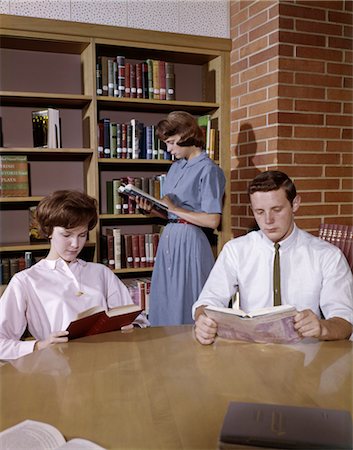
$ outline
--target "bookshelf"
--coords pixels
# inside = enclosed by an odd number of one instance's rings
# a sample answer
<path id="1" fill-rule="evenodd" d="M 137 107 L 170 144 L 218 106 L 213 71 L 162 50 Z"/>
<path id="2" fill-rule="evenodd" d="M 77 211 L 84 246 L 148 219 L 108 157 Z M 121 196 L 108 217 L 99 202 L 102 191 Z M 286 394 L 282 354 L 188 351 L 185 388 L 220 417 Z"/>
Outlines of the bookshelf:
<path id="1" fill-rule="evenodd" d="M 0 44 L 0 56 L 4 69 L 0 88 L 1 108 L 4 142 L 4 147 L 0 149 L 0 154 L 17 154 L 26 155 L 30 166 L 30 175 L 32 191 L 30 197 L 0 199 L 0 213 L 5 215 L 0 245 L 1 255 L 10 255 L 33 250 L 45 253 L 48 244 L 34 244 L 25 241 L 28 225 L 25 217 L 29 206 L 35 205 L 45 195 L 54 189 L 73 188 L 84 190 L 99 201 L 99 221 L 96 229 L 91 232 L 87 244 L 94 260 L 100 261 L 100 235 L 106 227 L 118 226 L 132 231 L 153 227 L 159 221 L 140 214 L 119 215 L 107 214 L 105 210 L 105 179 L 136 174 L 157 174 L 167 172 L 171 162 L 160 160 L 127 160 L 97 157 L 97 125 L 100 118 L 107 117 L 122 122 L 135 118 L 149 125 L 154 125 L 172 110 L 184 110 L 197 116 L 207 114 L 218 122 L 219 140 L 219 157 L 218 162 L 230 181 L 230 81 L 229 59 L 231 40 L 170 33 L 15 16 L 1 15 Z M 122 54 L 129 61 L 142 61 L 149 58 L 163 60 L 173 63 L 175 68 L 176 90 L 175 100 L 165 100 L 96 96 L 96 63 L 98 56 L 115 57 Z M 32 132 L 30 115 L 32 110 L 50 107 L 59 109 L 62 122 L 63 149 L 41 149 L 33 148 Z M 230 184 L 228 181 L 221 228 L 217 232 L 216 254 L 231 236 L 230 217 Z M 152 272 L 151 268 L 114 270 L 123 276 Z M 18 222 L 18 229 L 9 231 L 9 224 Z M 22 76 L 26 69 L 28 76 Z M 21 133 L 17 132 L 21 123 Z"/>

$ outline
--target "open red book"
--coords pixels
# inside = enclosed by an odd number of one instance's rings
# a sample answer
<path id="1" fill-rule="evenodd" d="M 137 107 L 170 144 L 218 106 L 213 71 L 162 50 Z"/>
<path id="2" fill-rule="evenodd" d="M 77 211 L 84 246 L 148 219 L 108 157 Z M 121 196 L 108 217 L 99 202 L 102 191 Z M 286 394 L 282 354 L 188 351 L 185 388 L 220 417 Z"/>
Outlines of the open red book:
<path id="1" fill-rule="evenodd" d="M 124 326 L 131 324 L 141 312 L 141 309 L 138 305 L 131 304 L 125 305 L 114 308 L 107 311 L 100 307 L 93 307 L 79 314 L 76 320 L 70 323 L 67 329 L 69 332 L 69 339 L 73 339 L 86 336 L 119 330 Z"/>

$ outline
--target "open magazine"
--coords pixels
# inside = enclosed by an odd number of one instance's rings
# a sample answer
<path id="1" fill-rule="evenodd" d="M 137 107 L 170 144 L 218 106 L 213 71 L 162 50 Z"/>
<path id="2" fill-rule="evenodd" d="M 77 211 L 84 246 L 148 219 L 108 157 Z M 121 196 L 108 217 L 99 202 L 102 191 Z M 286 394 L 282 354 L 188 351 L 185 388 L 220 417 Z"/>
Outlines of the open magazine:
<path id="1" fill-rule="evenodd" d="M 205 314 L 216 322 L 218 326 L 217 334 L 222 338 L 262 343 L 295 343 L 302 339 L 294 328 L 294 317 L 297 313 L 295 307 L 288 305 L 281 305 L 268 308 L 264 308 L 247 313 L 239 309 L 228 308 L 212 306 L 207 306 L 204 310 Z"/>
<path id="2" fill-rule="evenodd" d="M 135 197 L 139 197 L 145 199 L 151 203 L 153 208 L 156 209 L 165 214 L 167 214 L 168 210 L 168 205 L 161 201 L 161 200 L 154 197 L 142 190 L 131 184 L 127 184 L 125 185 L 121 185 L 118 189 L 120 193 Z"/>
<path id="3" fill-rule="evenodd" d="M 23 450 L 27 449 L 44 450 L 54 450 L 58 449 L 73 450 L 81 449 L 104 450 L 104 448 L 92 442 L 85 439 L 77 438 L 66 441 L 61 432 L 55 427 L 49 424 L 42 422 L 30 420 L 26 420 L 5 430 L 0 433 L 0 448 L 3 450 Z"/>

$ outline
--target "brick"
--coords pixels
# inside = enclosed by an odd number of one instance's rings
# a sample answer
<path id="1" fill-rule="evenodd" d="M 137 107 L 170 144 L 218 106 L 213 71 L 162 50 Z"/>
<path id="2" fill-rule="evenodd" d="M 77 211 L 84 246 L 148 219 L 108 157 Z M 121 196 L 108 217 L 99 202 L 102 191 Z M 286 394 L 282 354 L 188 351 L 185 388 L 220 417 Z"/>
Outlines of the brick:
<path id="1" fill-rule="evenodd" d="M 352 37 L 353 35 L 353 27 L 351 26 L 344 26 L 343 31 L 343 35 L 346 37 Z"/>
<path id="2" fill-rule="evenodd" d="M 353 130 L 351 129 L 343 129 L 342 132 L 342 139 L 353 140 Z M 352 150 L 353 152 L 353 148 L 352 146 Z"/>
<path id="3" fill-rule="evenodd" d="M 343 59 L 343 52 L 340 50 L 334 50 L 326 48 L 318 48 L 300 47 L 296 47 L 296 56 L 299 58 L 308 58 L 313 60 L 318 59 L 316 60 L 334 61 L 341 62 Z"/>
<path id="4" fill-rule="evenodd" d="M 353 205 L 340 205 L 340 215 L 345 215 L 352 216 L 353 214 Z M 349 224 L 353 224 L 351 221 Z"/>
<path id="5" fill-rule="evenodd" d="M 309 140 L 287 139 L 278 139 L 278 149 L 281 150 L 297 152 L 322 152 L 324 149 L 324 142 L 315 140 Z"/>
<path id="6" fill-rule="evenodd" d="M 331 1 L 333 0 L 328 0 L 324 1 L 316 0 L 313 3 L 313 0 L 309 0 L 303 1 L 305 0 L 301 0 L 296 2 L 301 5 L 306 5 L 311 7 L 315 4 L 315 8 L 321 8 L 335 10 L 343 10 L 344 8 L 345 1 L 343 0 L 337 0 Z"/>
<path id="7" fill-rule="evenodd" d="M 353 86 L 353 78 L 344 77 L 343 80 L 343 87 L 352 90 Z M 353 97 L 353 93 L 352 91 L 352 95 Z"/>
<path id="8" fill-rule="evenodd" d="M 327 90 L 327 99 L 330 100 L 350 101 L 352 100 L 352 91 L 349 89 L 335 89 L 331 88 Z"/>
<path id="9" fill-rule="evenodd" d="M 353 167 L 346 167 L 338 166 L 336 167 L 326 167 L 325 170 L 325 176 L 331 177 L 335 177 L 344 178 L 342 177 L 348 178 L 352 177 L 353 169 Z"/>
<path id="10" fill-rule="evenodd" d="M 327 73 L 337 74 L 342 75 L 346 75 L 351 76 L 352 74 L 352 66 L 349 64 L 343 64 L 328 63 L 327 66 Z"/>
<path id="11" fill-rule="evenodd" d="M 298 227 L 307 231 L 310 232 L 310 230 L 312 230 L 317 234 L 311 233 L 317 236 L 318 234 L 319 227 L 322 219 L 318 218 L 304 218 L 298 217 L 296 214 L 295 222 Z M 299 215 L 301 211 L 299 208 Z"/>
<path id="12" fill-rule="evenodd" d="M 262 24 L 256 28 L 253 27 L 252 31 L 249 32 L 249 37 L 250 41 L 255 40 L 259 38 L 264 36 L 268 36 L 272 31 L 278 30 L 278 22 L 277 18 L 274 18 L 274 19 L 266 21 L 267 22 L 262 22 Z M 267 18 L 267 14 L 266 12 L 266 16 Z"/>
<path id="13" fill-rule="evenodd" d="M 329 37 L 329 41 L 328 46 L 333 48 L 348 49 L 352 49 L 352 40 L 347 38 Z"/>
<path id="14" fill-rule="evenodd" d="M 277 110 L 276 105 L 277 107 L 277 102 L 274 98 L 274 100 L 267 100 L 261 103 L 258 103 L 253 106 L 249 106 L 249 111 L 251 117 L 255 116 L 265 114 L 271 111 Z"/>
<path id="15" fill-rule="evenodd" d="M 328 115 L 326 118 L 326 123 L 328 126 L 333 125 L 340 126 L 340 127 L 344 126 L 348 127 L 351 126 L 352 122 L 352 117 L 350 116 L 336 115 Z"/>
<path id="16" fill-rule="evenodd" d="M 327 142 L 327 151 L 334 152 L 346 152 L 351 153 L 352 151 L 352 142 L 350 141 L 344 141 L 340 140 L 338 141 L 331 141 Z"/>
<path id="17" fill-rule="evenodd" d="M 311 99 L 325 99 L 325 89 L 320 87 L 304 86 L 285 85 L 281 84 L 283 85 L 279 85 L 279 90 L 278 95 L 281 97 L 298 98 L 302 99 L 306 98 Z"/>
<path id="18" fill-rule="evenodd" d="M 240 76 L 241 81 L 244 82 L 254 79 L 255 79 L 268 73 L 268 71 L 267 62 L 254 67 L 250 67 L 246 70 L 241 73 Z"/>
<path id="19" fill-rule="evenodd" d="M 323 168 L 319 166 L 300 166 L 292 165 L 294 166 L 281 165 L 280 169 L 278 170 L 282 170 L 286 173 L 291 177 L 309 177 L 313 178 L 322 176 L 323 174 Z"/>
<path id="20" fill-rule="evenodd" d="M 240 120 L 247 117 L 248 115 L 248 113 L 247 108 L 239 108 L 237 109 L 232 111 L 231 114 L 231 120 Z"/>
<path id="21" fill-rule="evenodd" d="M 241 58 L 245 58 L 256 53 L 261 51 L 267 48 L 268 46 L 268 41 L 267 37 L 263 37 L 263 38 L 255 40 L 256 41 L 250 41 L 250 43 L 244 46 L 240 49 L 240 56 Z"/>
<path id="22" fill-rule="evenodd" d="M 311 204 L 313 205 L 301 205 L 300 208 L 300 212 L 302 215 L 309 216 L 318 216 L 333 215 L 337 215 L 338 213 L 338 205 L 331 205 L 321 204 L 317 205 Z"/>
<path id="23" fill-rule="evenodd" d="M 266 89 L 264 89 L 244 95 L 240 98 L 240 105 L 242 106 L 254 104 L 254 103 L 266 100 L 267 96 Z"/>
<path id="24" fill-rule="evenodd" d="M 331 203 L 335 202 L 336 203 L 349 203 L 353 202 L 353 192 L 348 192 L 338 191 L 336 192 L 329 192 L 325 193 L 325 201 Z"/>
<path id="25" fill-rule="evenodd" d="M 244 35 L 239 35 L 235 40 L 233 37 L 232 42 L 232 49 L 238 49 L 242 47 L 248 43 L 249 39 L 247 34 L 242 34 Z"/>
<path id="26" fill-rule="evenodd" d="M 267 87 L 276 83 L 277 81 L 277 73 L 270 73 L 253 80 L 249 82 L 249 90 L 250 92 L 255 91 L 262 88 Z"/>
<path id="27" fill-rule="evenodd" d="M 236 205 L 232 205 L 231 208 L 231 214 L 235 216 L 244 216 L 246 213 L 246 206 Z"/>
<path id="28" fill-rule="evenodd" d="M 304 72 L 308 72 L 323 73 L 325 70 L 325 63 L 318 61 L 310 61 L 303 59 L 296 58 L 294 59 L 281 58 L 279 62 L 279 70 L 287 70 L 295 72 L 297 71 Z"/>
<path id="29" fill-rule="evenodd" d="M 256 226 L 256 221 L 254 220 L 255 219 L 250 217 L 248 218 L 240 218 L 240 220 L 239 222 L 241 227 L 245 229 L 246 231 L 242 233 L 244 234 L 250 230 L 254 229 Z"/>
<path id="30" fill-rule="evenodd" d="M 341 103 L 337 102 L 317 101 L 309 101 L 311 100 L 304 101 L 300 100 L 296 100 L 295 103 L 295 110 L 298 111 L 322 112 L 339 113 L 341 112 Z"/>
<path id="31" fill-rule="evenodd" d="M 345 165 L 349 165 L 353 166 L 353 152 L 352 153 L 342 154 L 342 164 Z M 352 175 L 353 177 L 353 173 L 352 171 Z M 351 149 L 353 150 L 353 148 Z"/>
<path id="32" fill-rule="evenodd" d="M 294 21 L 292 18 L 284 17 L 279 17 L 278 22 L 279 20 L 279 26 L 277 26 L 281 29 L 292 30 L 294 29 Z"/>
<path id="33" fill-rule="evenodd" d="M 329 22 L 336 22 L 351 25 L 353 22 L 353 16 L 351 13 L 347 12 L 342 12 L 329 11 L 328 14 L 328 18 Z"/>
<path id="34" fill-rule="evenodd" d="M 326 154 L 322 153 L 296 153 L 294 156 L 294 164 L 310 164 L 327 165 L 331 164 L 332 165 L 336 165 L 340 163 L 340 155 L 331 153 L 332 154 Z"/>
<path id="35" fill-rule="evenodd" d="M 279 36 L 279 41 L 285 43 L 291 43 L 297 45 L 305 45 L 311 47 L 325 47 L 326 43 L 326 37 L 318 35 L 306 33 L 300 33 L 284 31 L 280 31 Z"/>
<path id="36" fill-rule="evenodd" d="M 340 185 L 339 179 L 322 178 L 319 178 L 315 179 L 297 179 L 295 183 L 298 191 L 309 190 L 321 190 L 338 189 Z"/>
<path id="37" fill-rule="evenodd" d="M 335 24 L 331 24 L 327 22 L 310 21 L 306 20 L 301 20 L 297 19 L 295 23 L 296 31 L 305 32 L 315 33 L 327 35 L 334 35 L 341 36 L 343 31 L 342 25 Z"/>
<path id="38" fill-rule="evenodd" d="M 252 16 L 257 14 L 265 9 L 268 10 L 274 6 L 275 5 L 277 5 L 277 0 L 266 0 L 268 1 L 253 2 L 249 7 L 249 15 Z"/>
<path id="39" fill-rule="evenodd" d="M 282 137 L 292 137 L 293 135 L 293 128 L 292 126 L 278 125 L 277 128 L 277 134 L 279 138 Z"/>
<path id="40" fill-rule="evenodd" d="M 256 153 L 256 155 L 255 155 L 250 158 L 252 164 L 253 164 L 257 167 L 261 166 L 276 165 L 278 164 L 278 159 L 277 154 L 275 151 L 274 153 L 262 154 Z"/>
<path id="41" fill-rule="evenodd" d="M 279 12 L 281 17 L 283 16 L 296 17 L 317 20 L 325 20 L 325 11 L 318 9 L 310 7 L 302 7 L 297 5 L 285 3 L 279 5 Z"/>
<path id="42" fill-rule="evenodd" d="M 320 203 L 321 199 L 321 192 L 300 192 L 301 198 L 301 204 L 310 203 Z"/>
<path id="43" fill-rule="evenodd" d="M 262 51 L 254 55 L 249 58 L 249 62 L 250 66 L 253 66 L 269 60 L 276 57 L 277 55 L 277 49 L 276 47 L 272 47 Z"/>
<path id="44" fill-rule="evenodd" d="M 295 124 L 320 125 L 324 125 L 323 115 L 319 114 L 310 114 L 290 113 L 280 112 L 275 115 L 277 115 L 276 122 L 284 124 L 285 123 Z"/>
<path id="45" fill-rule="evenodd" d="M 326 127 L 328 126 L 322 127 L 305 127 L 295 126 L 294 129 L 294 138 L 310 138 L 315 139 L 313 138 L 324 139 L 336 139 L 340 138 L 340 128 Z"/>
<path id="46" fill-rule="evenodd" d="M 296 48 L 292 45 L 283 44 L 279 43 L 281 44 L 277 44 L 278 50 L 278 55 L 282 57 L 294 57 L 294 48 Z"/>
<path id="47" fill-rule="evenodd" d="M 294 111 L 294 101 L 293 99 L 283 98 L 278 98 L 278 110 L 283 111 L 291 112 Z"/>
<path id="48" fill-rule="evenodd" d="M 313 74 L 301 73 L 295 73 L 295 83 L 297 84 L 312 85 L 326 87 L 342 87 L 342 77 L 340 76 L 318 75 L 317 73 Z"/>
<path id="49" fill-rule="evenodd" d="M 250 14 L 248 20 L 244 21 L 240 24 L 240 33 L 249 33 L 256 28 L 264 24 L 268 21 L 268 16 L 267 11 L 263 11 L 263 12 L 254 16 Z"/>

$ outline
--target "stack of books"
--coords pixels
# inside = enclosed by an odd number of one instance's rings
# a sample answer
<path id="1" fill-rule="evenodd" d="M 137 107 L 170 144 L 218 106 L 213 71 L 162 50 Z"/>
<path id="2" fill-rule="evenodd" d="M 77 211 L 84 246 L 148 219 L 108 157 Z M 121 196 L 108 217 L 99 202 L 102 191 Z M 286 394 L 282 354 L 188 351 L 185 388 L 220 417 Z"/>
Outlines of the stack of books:
<path id="1" fill-rule="evenodd" d="M 0 197 L 25 197 L 29 196 L 29 182 L 28 169 L 27 156 L 17 155 L 0 155 Z"/>
<path id="2" fill-rule="evenodd" d="M 32 113 L 33 141 L 34 147 L 53 148 L 61 148 L 61 127 L 59 114 L 59 110 L 49 108 L 44 110 L 34 111 Z"/>

